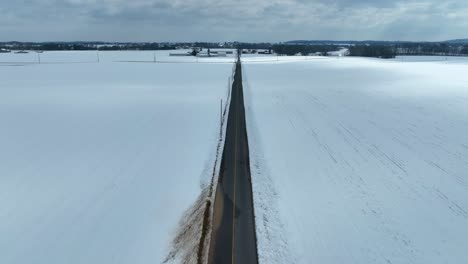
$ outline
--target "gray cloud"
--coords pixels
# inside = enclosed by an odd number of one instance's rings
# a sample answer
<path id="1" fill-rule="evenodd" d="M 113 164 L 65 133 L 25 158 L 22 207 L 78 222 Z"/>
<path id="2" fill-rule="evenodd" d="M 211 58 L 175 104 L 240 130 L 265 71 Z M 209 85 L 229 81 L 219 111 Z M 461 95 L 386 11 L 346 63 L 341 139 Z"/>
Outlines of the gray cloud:
<path id="1" fill-rule="evenodd" d="M 182 0 L 38 0 L 20 0 L 12 1 L 0 0 L 0 37 L 0 41 L 14 40 L 29 41 L 64 40 L 147 41 L 189 41 L 196 40 L 219 41 L 229 40 L 252 41 L 280 41 L 294 39 L 388 39 L 411 40 L 438 40 L 464 37 L 468 22 L 468 3 L 463 0 L 408 0 L 404 1 L 370 0 Z"/>

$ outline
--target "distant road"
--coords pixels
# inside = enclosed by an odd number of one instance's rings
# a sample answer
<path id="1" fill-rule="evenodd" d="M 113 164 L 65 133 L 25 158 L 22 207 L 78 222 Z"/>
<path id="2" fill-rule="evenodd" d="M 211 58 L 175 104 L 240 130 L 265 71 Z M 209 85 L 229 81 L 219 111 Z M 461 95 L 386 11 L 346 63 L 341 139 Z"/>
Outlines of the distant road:
<path id="1" fill-rule="evenodd" d="M 215 198 L 213 226 L 208 263 L 213 264 L 219 264 L 236 263 L 243 264 L 258 263 L 255 224 L 253 205 L 251 177 L 249 159 L 249 152 L 246 127 L 242 80 L 242 73 L 240 59 L 236 66 L 236 70 L 232 88 L 230 109 L 229 110 L 225 144 L 221 164 L 220 175 Z"/>

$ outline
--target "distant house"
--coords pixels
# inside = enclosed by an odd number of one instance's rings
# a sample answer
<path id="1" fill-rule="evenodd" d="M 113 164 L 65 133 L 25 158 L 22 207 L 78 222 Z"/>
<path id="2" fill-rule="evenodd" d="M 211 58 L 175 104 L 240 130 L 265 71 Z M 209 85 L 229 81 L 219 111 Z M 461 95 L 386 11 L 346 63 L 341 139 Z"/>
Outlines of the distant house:
<path id="1" fill-rule="evenodd" d="M 193 50 L 185 53 L 171 53 L 168 55 L 173 56 L 196 56 L 204 49 L 200 47 L 192 47 L 189 49 Z"/>
<path id="2" fill-rule="evenodd" d="M 337 51 L 335 51 L 327 52 L 328 57 L 329 56 L 334 56 L 338 57 L 347 56 L 350 54 L 349 49 L 345 48 L 343 48 Z"/>

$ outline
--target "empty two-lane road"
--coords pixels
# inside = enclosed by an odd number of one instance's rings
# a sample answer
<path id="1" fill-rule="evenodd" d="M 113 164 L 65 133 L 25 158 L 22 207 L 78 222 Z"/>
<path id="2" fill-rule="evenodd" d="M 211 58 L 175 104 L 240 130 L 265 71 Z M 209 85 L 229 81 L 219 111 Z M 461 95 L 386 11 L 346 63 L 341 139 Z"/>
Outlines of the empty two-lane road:
<path id="1" fill-rule="evenodd" d="M 243 264 L 258 263 L 255 226 L 249 158 L 249 154 L 246 125 L 242 81 L 242 73 L 240 60 L 238 60 L 231 94 L 231 101 L 228 118 L 225 144 L 221 164 L 220 174 L 215 199 L 214 209 L 213 230 L 211 238 L 209 257 L 209 263 L 218 264 L 236 263 Z"/>

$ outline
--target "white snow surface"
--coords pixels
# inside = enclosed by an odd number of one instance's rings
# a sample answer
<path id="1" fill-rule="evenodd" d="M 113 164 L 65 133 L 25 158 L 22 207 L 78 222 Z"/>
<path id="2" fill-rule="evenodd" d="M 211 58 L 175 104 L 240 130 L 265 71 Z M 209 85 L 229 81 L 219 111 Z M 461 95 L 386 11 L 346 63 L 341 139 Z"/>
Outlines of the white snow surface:
<path id="1" fill-rule="evenodd" d="M 108 52 L 101 54 L 101 63 L 91 62 L 97 57 L 95 52 L 48 52 L 41 55 L 43 59 L 65 63 L 31 64 L 14 67 L 4 63 L 0 68 L 0 263 L 10 264 L 37 263 L 161 263 L 165 258 L 183 212 L 195 201 L 200 192 L 200 187 L 210 180 L 219 131 L 219 100 L 226 97 L 232 64 L 224 63 L 135 63 L 113 62 L 128 60 L 139 56 L 152 58 L 153 52 Z M 20 54 L 6 54 L 19 61 Z M 4 56 L 0 56 L 0 61 L 7 61 Z"/>
<path id="2" fill-rule="evenodd" d="M 261 263 L 413 263 L 417 264 L 468 263 L 468 74 L 468 60 L 459 59 L 454 63 L 444 61 L 416 62 L 425 59 L 389 60 L 354 58 L 331 58 L 318 60 L 258 63 L 253 60 L 244 60 L 244 85 L 252 172 L 259 255 Z"/>
<path id="3" fill-rule="evenodd" d="M 192 56 L 170 56 L 171 53 L 187 53 L 189 50 L 180 49 L 182 50 L 169 50 L 147 51 L 47 51 L 43 53 L 37 53 L 34 51 L 25 54 L 7 53 L 0 53 L 0 66 L 5 65 L 10 65 L 47 64 L 69 64 L 80 63 L 115 62 L 141 62 L 150 63 L 154 62 L 167 63 L 175 63 L 179 62 L 190 63 L 233 63 L 235 60 L 235 54 L 231 54 L 225 57 L 218 57 L 200 58 Z M 228 49 L 211 49 L 214 51 L 225 51 Z"/>

